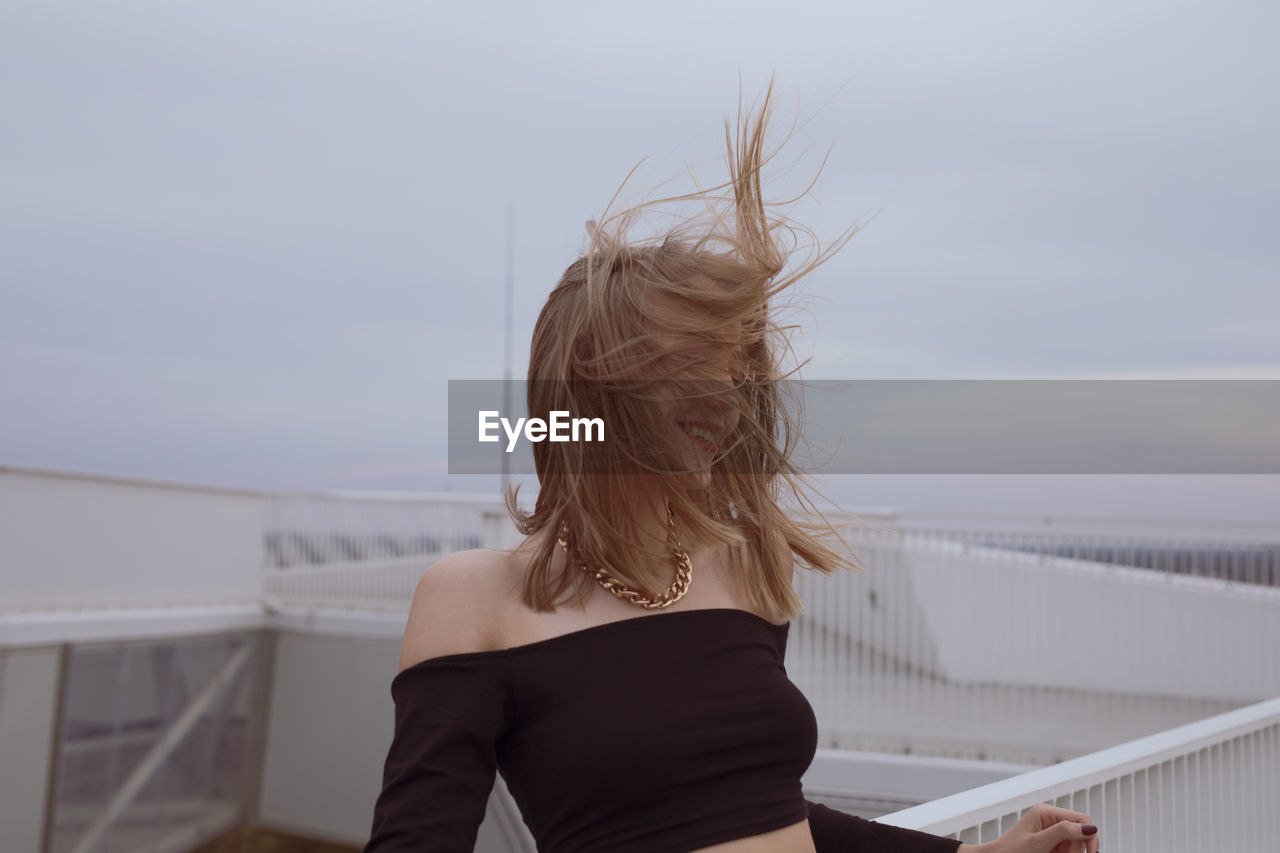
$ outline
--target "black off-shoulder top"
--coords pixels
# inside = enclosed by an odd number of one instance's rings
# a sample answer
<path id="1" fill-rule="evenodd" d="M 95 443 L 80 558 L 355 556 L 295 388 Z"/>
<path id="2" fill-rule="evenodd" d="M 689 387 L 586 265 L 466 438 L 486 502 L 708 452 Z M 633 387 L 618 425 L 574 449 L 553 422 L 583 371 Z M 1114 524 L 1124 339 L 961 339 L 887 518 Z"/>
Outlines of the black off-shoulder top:
<path id="1" fill-rule="evenodd" d="M 501 772 L 541 853 L 680 853 L 808 821 L 818 853 L 954 853 L 959 841 L 869 822 L 805 800 L 799 780 L 815 754 L 818 727 L 810 704 L 787 676 L 783 663 L 789 624 L 776 625 L 746 610 L 719 608 L 665 612 L 612 622 L 510 649 L 440 656 L 408 667 L 392 680 L 396 727 L 365 853 L 472 851 L 497 771 Z"/>

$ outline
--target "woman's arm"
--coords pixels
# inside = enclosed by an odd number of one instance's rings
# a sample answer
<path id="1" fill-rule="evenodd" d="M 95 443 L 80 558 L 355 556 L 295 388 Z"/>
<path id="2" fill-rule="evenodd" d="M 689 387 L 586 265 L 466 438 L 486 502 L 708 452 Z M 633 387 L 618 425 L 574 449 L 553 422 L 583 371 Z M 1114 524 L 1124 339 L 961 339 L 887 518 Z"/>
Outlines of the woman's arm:
<path id="1" fill-rule="evenodd" d="M 1099 845 L 1096 827 L 1087 815 L 1044 804 L 1035 805 L 1011 828 L 996 840 L 980 845 L 962 844 L 957 840 L 868 821 L 819 804 L 809 802 L 809 822 L 817 853 L 876 853 L 881 850 L 899 853 L 1051 853 L 1064 844 L 1071 844 L 1070 850 L 1086 853 L 1097 853 Z"/>
<path id="2" fill-rule="evenodd" d="M 438 561 L 425 573 L 415 592 L 401 653 L 401 670 L 390 687 L 395 704 L 395 730 L 383 772 L 383 786 L 375 805 L 371 836 L 364 853 L 403 853 L 423 851 L 471 853 L 496 776 L 496 742 L 506 723 L 508 688 L 504 658 L 487 656 L 445 657 L 485 649 L 484 625 L 491 623 L 476 612 L 484 597 L 475 580 L 481 573 L 474 564 L 479 555 L 455 554 Z"/>
<path id="3" fill-rule="evenodd" d="M 960 846 L 960 841 L 870 821 L 809 801 L 809 825 L 817 853 L 877 853 L 882 850 L 897 853 L 955 853 Z"/>
<path id="4" fill-rule="evenodd" d="M 365 853 L 417 853 L 428 850 L 443 853 L 471 853 L 496 776 L 495 740 L 486 732 L 442 718 L 401 718 L 398 712 L 395 736 L 384 767 L 383 786 L 375 807 L 370 839 L 364 849 Z"/>

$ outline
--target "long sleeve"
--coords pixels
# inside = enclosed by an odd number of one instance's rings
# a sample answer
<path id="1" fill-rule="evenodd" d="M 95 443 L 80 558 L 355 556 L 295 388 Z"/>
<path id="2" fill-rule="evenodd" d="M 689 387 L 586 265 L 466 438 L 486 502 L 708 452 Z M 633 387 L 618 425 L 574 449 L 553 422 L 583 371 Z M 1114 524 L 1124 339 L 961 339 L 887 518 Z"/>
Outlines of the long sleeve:
<path id="1" fill-rule="evenodd" d="M 877 823 L 844 813 L 821 804 L 808 802 L 809 824 L 817 853 L 955 853 L 961 842 L 957 840 Z"/>
<path id="2" fill-rule="evenodd" d="M 370 839 L 364 853 L 396 853 L 428 850 L 440 853 L 472 853 L 497 772 L 496 742 L 507 723 L 507 691 L 500 659 L 461 655 L 429 660 L 405 670 L 392 681 L 392 695 L 395 702 L 395 730 L 384 768 L 383 785 L 375 806 Z"/>

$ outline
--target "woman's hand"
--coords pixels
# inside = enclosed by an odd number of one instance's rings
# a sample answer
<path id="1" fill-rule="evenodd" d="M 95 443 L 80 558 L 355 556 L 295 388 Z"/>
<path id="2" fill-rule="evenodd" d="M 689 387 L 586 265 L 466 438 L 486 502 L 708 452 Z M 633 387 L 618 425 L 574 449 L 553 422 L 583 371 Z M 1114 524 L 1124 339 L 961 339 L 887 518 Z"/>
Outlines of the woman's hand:
<path id="1" fill-rule="evenodd" d="M 1044 804 L 1038 804 L 1030 809 L 1015 825 L 994 841 L 979 845 L 961 844 L 956 853 L 1099 853 L 1099 840 L 1096 828 L 1087 815 Z"/>

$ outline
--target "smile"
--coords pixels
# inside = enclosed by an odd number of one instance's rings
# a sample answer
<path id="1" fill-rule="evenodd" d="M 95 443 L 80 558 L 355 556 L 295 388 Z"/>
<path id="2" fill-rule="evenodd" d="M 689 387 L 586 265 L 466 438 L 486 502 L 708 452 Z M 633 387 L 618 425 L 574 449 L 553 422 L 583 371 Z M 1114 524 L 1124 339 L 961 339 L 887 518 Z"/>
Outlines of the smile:
<path id="1" fill-rule="evenodd" d="M 712 429 L 702 424 L 681 422 L 680 426 L 698 448 L 705 452 L 713 454 L 717 452 L 718 448 L 715 442 L 715 434 Z"/>

